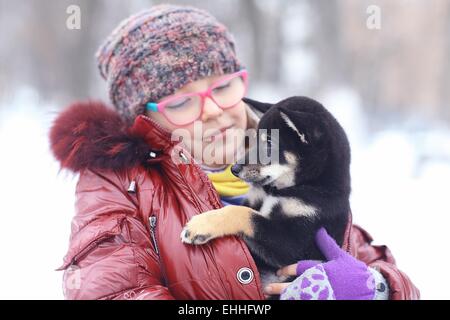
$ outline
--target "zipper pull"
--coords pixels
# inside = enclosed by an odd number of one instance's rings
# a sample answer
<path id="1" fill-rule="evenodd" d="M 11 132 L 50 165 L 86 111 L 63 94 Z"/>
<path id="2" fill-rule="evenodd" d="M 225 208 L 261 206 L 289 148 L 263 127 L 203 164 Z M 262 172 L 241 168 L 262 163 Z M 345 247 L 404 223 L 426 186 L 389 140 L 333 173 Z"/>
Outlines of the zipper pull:
<path id="1" fill-rule="evenodd" d="M 151 216 L 150 219 L 150 225 L 152 228 L 153 230 L 156 226 L 156 218 L 157 220 L 156 216 Z"/>
<path id="2" fill-rule="evenodd" d="M 156 231 L 155 233 L 156 225 L 156 220 L 157 220 L 156 216 L 152 216 L 149 218 L 150 222 L 150 229 L 152 241 L 156 252 L 159 256 L 159 250 L 156 239 Z"/>

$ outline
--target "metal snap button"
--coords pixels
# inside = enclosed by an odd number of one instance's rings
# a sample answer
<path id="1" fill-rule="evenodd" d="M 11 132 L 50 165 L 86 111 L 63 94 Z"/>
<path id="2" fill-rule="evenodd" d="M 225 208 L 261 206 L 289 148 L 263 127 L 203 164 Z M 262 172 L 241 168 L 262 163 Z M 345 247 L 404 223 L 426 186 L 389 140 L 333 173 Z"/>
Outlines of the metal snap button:
<path id="1" fill-rule="evenodd" d="M 253 281 L 254 276 L 253 272 L 250 268 L 246 267 L 242 267 L 244 268 L 240 268 L 237 273 L 237 278 L 240 283 L 244 284 L 248 284 Z"/>
<path id="2" fill-rule="evenodd" d="M 135 193 L 136 191 L 136 184 L 135 180 L 132 180 L 130 183 L 130 184 L 127 191 L 129 193 Z"/>
<path id="3" fill-rule="evenodd" d="M 384 283 L 381 283 L 377 284 L 377 291 L 380 292 L 384 292 L 386 291 L 386 287 Z"/>

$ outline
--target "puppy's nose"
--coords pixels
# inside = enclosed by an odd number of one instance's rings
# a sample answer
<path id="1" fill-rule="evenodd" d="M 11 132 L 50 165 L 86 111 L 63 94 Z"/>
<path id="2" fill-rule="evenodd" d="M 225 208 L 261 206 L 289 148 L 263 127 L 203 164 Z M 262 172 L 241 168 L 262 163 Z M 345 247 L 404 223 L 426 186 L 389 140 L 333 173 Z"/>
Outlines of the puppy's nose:
<path id="1" fill-rule="evenodd" d="M 236 176 L 237 178 L 239 174 L 242 170 L 243 166 L 240 164 L 234 164 L 231 168 L 231 170 L 232 174 Z"/>

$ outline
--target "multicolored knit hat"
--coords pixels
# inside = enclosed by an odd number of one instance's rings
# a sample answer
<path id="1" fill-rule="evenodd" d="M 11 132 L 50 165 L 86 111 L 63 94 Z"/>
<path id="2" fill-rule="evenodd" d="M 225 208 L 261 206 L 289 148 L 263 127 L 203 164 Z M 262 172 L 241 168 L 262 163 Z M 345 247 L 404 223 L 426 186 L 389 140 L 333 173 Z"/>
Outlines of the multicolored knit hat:
<path id="1" fill-rule="evenodd" d="M 113 104 L 124 117 L 132 119 L 136 116 L 145 112 L 145 103 L 150 102 L 156 102 L 162 98 L 172 94 L 177 90 L 189 83 L 207 76 L 224 74 L 236 72 L 244 68 L 236 57 L 234 39 L 223 24 L 219 23 L 213 16 L 206 11 L 192 7 L 163 4 L 151 7 L 124 20 L 119 25 L 111 34 L 97 52 L 96 56 L 101 75 L 107 81 L 110 98 Z"/>

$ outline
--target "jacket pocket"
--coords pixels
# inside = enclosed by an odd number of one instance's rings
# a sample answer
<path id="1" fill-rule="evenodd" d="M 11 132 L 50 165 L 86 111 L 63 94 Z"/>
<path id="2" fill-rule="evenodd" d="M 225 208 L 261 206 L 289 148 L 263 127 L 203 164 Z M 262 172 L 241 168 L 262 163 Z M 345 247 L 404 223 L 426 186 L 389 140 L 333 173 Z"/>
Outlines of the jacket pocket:
<path id="1" fill-rule="evenodd" d="M 116 215 L 112 215 L 101 217 L 91 222 L 76 233 L 71 239 L 69 248 L 63 263 L 56 271 L 66 270 L 71 265 L 75 264 L 103 242 L 122 234 L 123 225 L 126 215 L 122 214 L 118 214 Z"/>

